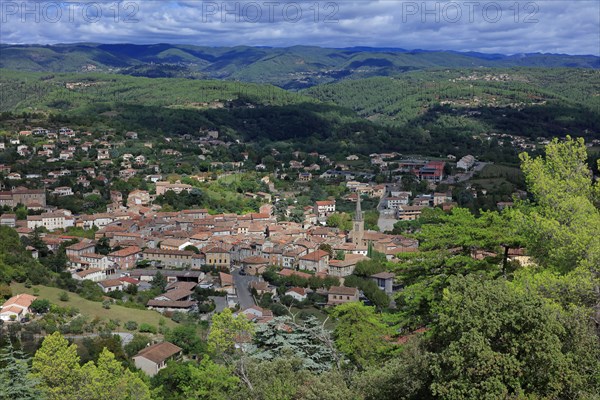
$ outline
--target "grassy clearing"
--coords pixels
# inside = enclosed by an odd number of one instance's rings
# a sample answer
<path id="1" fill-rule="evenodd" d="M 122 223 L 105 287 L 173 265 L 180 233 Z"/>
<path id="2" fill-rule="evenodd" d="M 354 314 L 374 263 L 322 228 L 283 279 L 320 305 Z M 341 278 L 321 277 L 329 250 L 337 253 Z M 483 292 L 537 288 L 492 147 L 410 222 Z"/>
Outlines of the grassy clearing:
<path id="1" fill-rule="evenodd" d="M 158 327 L 159 319 L 162 317 L 160 313 L 150 310 L 141 310 L 128 308 L 112 304 L 110 309 L 103 308 L 101 303 L 87 300 L 72 292 L 68 292 L 69 297 L 69 301 L 64 302 L 59 299 L 60 294 L 64 290 L 57 288 L 38 285 L 31 288 L 27 288 L 21 283 L 11 283 L 11 289 L 13 294 L 26 293 L 33 294 L 34 287 L 38 289 L 40 298 L 48 299 L 52 303 L 62 306 L 70 306 L 78 308 L 82 314 L 87 316 L 91 319 L 97 317 L 102 320 L 117 319 L 123 323 L 131 320 L 137 322 L 138 324 L 147 323 Z M 164 318 L 167 326 L 172 327 L 178 325 L 169 318 Z"/>

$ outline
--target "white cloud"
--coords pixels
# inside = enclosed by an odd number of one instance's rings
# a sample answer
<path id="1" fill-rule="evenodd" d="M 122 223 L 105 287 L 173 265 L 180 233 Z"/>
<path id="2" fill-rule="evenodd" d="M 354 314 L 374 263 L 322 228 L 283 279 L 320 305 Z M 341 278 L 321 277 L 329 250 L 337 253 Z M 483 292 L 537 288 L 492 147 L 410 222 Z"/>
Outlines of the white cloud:
<path id="1" fill-rule="evenodd" d="M 600 1 L 481 1 L 475 3 L 467 1 L 289 1 L 179 1 L 79 0 L 78 4 L 43 1 L 0 1 L 0 41 L 7 43 L 65 43 L 69 42 L 138 43 L 166 42 L 216 46 L 223 45 L 260 45 L 283 46 L 300 44 L 342 47 L 369 46 L 492 52 L 510 54 L 526 52 L 551 52 L 600 55 Z M 63 13 L 57 18 L 57 8 Z"/>

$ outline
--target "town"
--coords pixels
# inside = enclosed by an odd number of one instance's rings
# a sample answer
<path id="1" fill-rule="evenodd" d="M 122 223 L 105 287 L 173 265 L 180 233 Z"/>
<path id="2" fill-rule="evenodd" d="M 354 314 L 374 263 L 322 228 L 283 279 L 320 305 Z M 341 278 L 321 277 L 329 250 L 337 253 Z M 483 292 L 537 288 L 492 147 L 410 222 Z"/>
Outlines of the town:
<path id="1" fill-rule="evenodd" d="M 226 294 L 217 311 L 226 307 L 259 314 L 266 312 L 257 303 L 257 294 L 277 293 L 276 288 L 262 277 L 268 270 L 275 269 L 280 276 L 305 278 L 304 287 L 288 287 L 283 295 L 290 295 L 301 303 L 311 291 L 322 296 L 321 304 L 333 305 L 359 299 L 370 301 L 361 291 L 344 287 L 344 279 L 353 274 L 357 264 L 370 258 L 374 252 L 393 262 L 398 254 L 418 251 L 419 241 L 391 233 L 397 221 L 415 221 L 424 210 L 437 207 L 447 211 L 458 204 L 452 192 L 453 184 L 466 182 L 487 166 L 470 155 L 458 158 L 450 153 L 443 161 L 404 156 L 395 152 L 370 154 L 368 158 L 351 154 L 336 162 L 323 154 L 294 151 L 285 156 L 273 148 L 270 155 L 259 159 L 248 151 L 239 153 L 236 160 L 226 150 L 241 146 L 213 130 L 204 130 L 199 138 L 189 135 L 157 141 L 145 141 L 135 132 L 94 133 L 62 127 L 55 129 L 38 127 L 9 134 L 0 145 L 0 152 L 13 164 L 0 164 L 0 183 L 4 191 L 0 192 L 0 224 L 16 229 L 20 237 L 30 240 L 35 235 L 47 249 L 42 255 L 34 246 L 27 246 L 34 259 L 65 250 L 66 269 L 77 282 L 87 280 L 97 283 L 103 293 L 122 292 L 132 285 L 138 290 L 148 289 L 150 281 L 159 273 L 166 276 L 172 290 L 148 300 L 144 306 L 162 313 L 185 312 L 199 309 L 191 294 L 196 287 L 213 288 Z M 183 208 L 188 202 L 169 203 L 168 199 L 192 198 L 194 193 L 212 190 L 211 182 L 232 181 L 231 196 L 239 203 L 238 209 L 218 208 Z M 376 274 L 371 277 L 386 294 L 392 295 L 393 274 L 382 278 Z M 310 290 L 307 278 L 334 278 L 335 285 Z M 524 139 L 501 135 L 501 139 L 523 149 Z M 466 190 L 474 197 L 485 195 L 487 190 L 467 185 Z M 525 196 L 525 192 L 517 191 L 505 195 L 505 200 Z M 511 205 L 513 201 L 498 201 L 498 209 Z M 215 203 L 226 202 L 229 197 L 221 197 Z M 191 168 L 195 158 L 200 169 Z M 369 211 L 363 212 L 364 203 L 369 205 Z M 321 182 L 310 190 L 309 184 Z M 1 318 L 9 321 L 9 312 Z M 348 295 L 335 295 L 340 290 Z M 233 161 L 215 161 L 224 158 Z"/>
<path id="2" fill-rule="evenodd" d="M 411 2 L 367 1 L 323 2 L 104 1 L 60 2 L 0 0 L 0 365 L 0 400 L 600 400 L 600 89 L 600 1 L 505 2 Z"/>

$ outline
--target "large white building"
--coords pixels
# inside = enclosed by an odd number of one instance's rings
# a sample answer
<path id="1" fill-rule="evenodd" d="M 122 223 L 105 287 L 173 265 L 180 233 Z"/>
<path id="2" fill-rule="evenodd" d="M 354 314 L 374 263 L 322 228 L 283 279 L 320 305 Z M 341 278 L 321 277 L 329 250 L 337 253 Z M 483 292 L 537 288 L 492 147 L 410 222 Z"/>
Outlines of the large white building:
<path id="1" fill-rule="evenodd" d="M 471 169 L 475 163 L 475 158 L 471 155 L 467 155 L 463 157 L 457 162 L 457 168 L 464 169 L 465 171 Z"/>
<path id="2" fill-rule="evenodd" d="M 398 209 L 400 206 L 409 204 L 409 196 L 407 195 L 401 195 L 399 196 L 393 197 L 389 197 L 385 199 L 386 203 L 388 209 Z"/>
<path id="3" fill-rule="evenodd" d="M 34 229 L 38 227 L 44 227 L 50 231 L 58 229 L 65 229 L 71 227 L 75 225 L 75 219 L 74 217 L 63 212 L 57 211 L 58 212 L 42 213 L 41 215 L 27 216 L 27 227 L 30 229 Z"/>
<path id="4" fill-rule="evenodd" d="M 315 201 L 314 212 L 319 218 L 327 218 L 336 211 L 336 205 L 335 200 L 326 200 L 324 201 Z"/>

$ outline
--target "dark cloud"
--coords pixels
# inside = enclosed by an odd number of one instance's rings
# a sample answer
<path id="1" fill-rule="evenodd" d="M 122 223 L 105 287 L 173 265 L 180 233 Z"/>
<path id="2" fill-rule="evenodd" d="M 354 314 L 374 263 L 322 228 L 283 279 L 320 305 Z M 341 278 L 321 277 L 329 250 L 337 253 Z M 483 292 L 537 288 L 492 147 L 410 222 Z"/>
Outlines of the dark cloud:
<path id="1" fill-rule="evenodd" d="M 506 53 L 544 52 L 600 55 L 600 2 L 583 0 L 571 1 L 291 1 L 156 1 L 142 0 L 58 2 L 44 1 L 18 1 L 0 0 L 0 41 L 7 43 L 127 42 L 134 43 L 151 43 L 162 42 L 204 45 L 253 45 L 286 46 L 301 44 L 339 47 L 362 46 L 457 50 Z"/>

